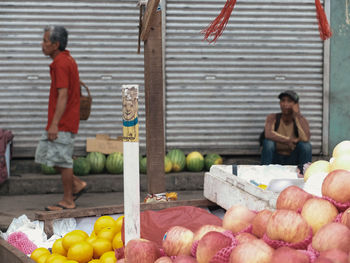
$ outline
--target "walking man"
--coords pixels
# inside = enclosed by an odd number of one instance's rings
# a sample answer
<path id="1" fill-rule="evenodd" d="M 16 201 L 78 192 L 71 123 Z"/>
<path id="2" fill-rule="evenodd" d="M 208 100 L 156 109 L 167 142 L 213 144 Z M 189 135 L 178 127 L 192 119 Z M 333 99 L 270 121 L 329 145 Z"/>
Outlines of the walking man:
<path id="1" fill-rule="evenodd" d="M 75 201 L 85 189 L 87 184 L 73 174 L 73 161 L 74 139 L 79 127 L 80 113 L 80 89 L 79 74 L 77 64 L 66 48 L 68 40 L 68 32 L 63 26 L 49 26 L 44 29 L 42 48 L 44 55 L 49 56 L 53 61 L 50 65 L 50 72 L 51 82 L 48 107 L 48 116 L 46 128 L 40 139 L 36 150 L 35 161 L 39 163 L 54 167 L 60 172 L 64 192 L 62 200 L 55 205 L 46 207 L 45 210 L 54 211 L 65 209 L 72 209 L 76 207 Z"/>

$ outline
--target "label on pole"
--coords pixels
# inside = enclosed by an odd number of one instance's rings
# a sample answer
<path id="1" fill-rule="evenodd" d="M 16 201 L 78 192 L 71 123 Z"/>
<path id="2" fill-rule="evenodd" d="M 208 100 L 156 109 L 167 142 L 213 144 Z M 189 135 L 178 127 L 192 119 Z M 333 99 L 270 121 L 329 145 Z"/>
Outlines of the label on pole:
<path id="1" fill-rule="evenodd" d="M 139 134 L 138 111 L 138 85 L 122 85 L 122 92 L 123 114 L 123 141 L 135 142 L 139 142 Z"/>

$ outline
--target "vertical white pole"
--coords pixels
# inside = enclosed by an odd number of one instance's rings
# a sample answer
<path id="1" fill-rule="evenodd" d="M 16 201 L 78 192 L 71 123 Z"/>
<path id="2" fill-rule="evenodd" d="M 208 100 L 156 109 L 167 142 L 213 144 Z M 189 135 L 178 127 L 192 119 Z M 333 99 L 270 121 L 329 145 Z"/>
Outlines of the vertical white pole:
<path id="1" fill-rule="evenodd" d="M 124 216 L 125 246 L 129 240 L 140 237 L 140 191 L 139 168 L 139 150 L 138 127 L 139 127 L 138 120 L 138 85 L 123 85 L 122 89 L 123 101 L 123 134 L 124 168 Z"/>

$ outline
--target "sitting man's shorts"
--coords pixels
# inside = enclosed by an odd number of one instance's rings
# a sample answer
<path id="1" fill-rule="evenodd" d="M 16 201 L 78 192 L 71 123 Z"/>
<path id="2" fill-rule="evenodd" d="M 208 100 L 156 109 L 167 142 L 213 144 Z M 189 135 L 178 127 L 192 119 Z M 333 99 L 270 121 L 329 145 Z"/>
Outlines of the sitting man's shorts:
<path id="1" fill-rule="evenodd" d="M 74 142 L 75 134 L 68 132 L 58 132 L 58 136 L 56 140 L 52 141 L 48 141 L 48 134 L 46 130 L 42 135 L 39 141 L 36 151 L 35 158 L 35 162 L 49 166 L 53 167 L 68 168 L 73 168 L 73 159 L 72 159 L 74 147 Z"/>

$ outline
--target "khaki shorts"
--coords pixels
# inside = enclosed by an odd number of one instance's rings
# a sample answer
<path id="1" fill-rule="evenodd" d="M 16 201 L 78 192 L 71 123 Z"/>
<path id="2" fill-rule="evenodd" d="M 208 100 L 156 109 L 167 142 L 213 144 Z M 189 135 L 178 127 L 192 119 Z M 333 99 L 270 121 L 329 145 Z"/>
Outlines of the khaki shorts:
<path id="1" fill-rule="evenodd" d="M 45 131 L 42 135 L 40 139 L 36 150 L 35 159 L 36 163 L 44 164 L 48 166 L 66 168 L 73 168 L 73 159 L 72 159 L 74 147 L 74 142 L 75 134 L 68 132 L 58 132 L 58 138 L 53 141 L 49 141 L 47 131 Z"/>

